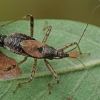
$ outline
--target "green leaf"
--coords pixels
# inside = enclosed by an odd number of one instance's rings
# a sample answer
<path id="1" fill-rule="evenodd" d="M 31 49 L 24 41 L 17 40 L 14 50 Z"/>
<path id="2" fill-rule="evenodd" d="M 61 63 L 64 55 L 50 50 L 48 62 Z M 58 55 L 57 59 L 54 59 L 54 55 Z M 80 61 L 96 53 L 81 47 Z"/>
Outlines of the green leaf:
<path id="1" fill-rule="evenodd" d="M 56 85 L 51 88 L 51 94 L 48 94 L 46 83 L 55 81 L 46 67 L 43 60 L 38 59 L 37 71 L 34 79 L 35 80 L 30 83 L 22 85 L 16 92 L 15 94 L 12 93 L 18 82 L 22 82 L 28 80 L 30 76 L 33 63 L 33 58 L 29 58 L 26 62 L 19 66 L 21 68 L 22 74 L 20 77 L 16 77 L 9 79 L 0 79 L 0 98 L 2 98 L 2 100 L 19 100 L 17 99 L 26 100 L 67 100 L 67 98 L 72 98 L 72 100 L 100 100 L 100 98 L 99 94 L 100 90 L 99 86 L 100 82 L 99 74 L 100 70 L 99 66 L 100 62 L 100 53 L 99 55 L 100 49 L 100 40 L 99 38 L 100 34 L 100 30 L 99 28 L 95 26 L 89 25 L 80 43 L 80 47 L 82 52 L 85 53 L 90 53 L 90 55 L 86 54 L 79 56 L 80 62 L 76 59 L 67 58 L 59 60 L 48 60 L 58 74 L 60 79 L 60 83 Z M 47 31 L 43 32 L 42 29 L 44 25 L 45 21 L 46 21 L 52 26 L 52 30 L 50 35 L 47 41 L 47 44 L 55 48 L 68 44 L 72 42 L 78 42 L 86 26 L 86 24 L 78 22 L 66 20 L 35 20 L 34 37 L 36 39 L 40 41 L 42 41 L 43 38 L 46 32 Z M 0 29 L 0 34 L 4 34 L 6 35 L 17 32 L 17 33 L 21 33 L 25 34 L 30 35 L 30 32 L 29 21 L 17 21 Z M 12 53 L 4 48 L 0 48 L 0 52 L 1 51 L 6 55 L 15 59 L 16 59 L 17 62 L 24 58 L 23 57 L 23 56 Z M 86 67 L 88 68 L 90 72 L 86 69 Z M 85 66 L 82 65 L 84 64 Z"/>

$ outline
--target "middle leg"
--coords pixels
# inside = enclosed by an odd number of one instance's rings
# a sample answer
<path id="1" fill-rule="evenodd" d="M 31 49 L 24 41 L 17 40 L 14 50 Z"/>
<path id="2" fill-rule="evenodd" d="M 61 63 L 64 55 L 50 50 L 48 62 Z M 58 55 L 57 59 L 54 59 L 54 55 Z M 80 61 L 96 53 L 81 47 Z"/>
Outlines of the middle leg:
<path id="1" fill-rule="evenodd" d="M 50 63 L 45 59 L 44 60 L 44 61 L 47 67 L 51 73 L 54 77 L 56 81 L 55 83 L 49 83 L 47 84 L 48 88 L 48 92 L 50 93 L 50 88 L 54 85 L 59 83 L 59 78 L 57 74 L 54 70 Z"/>
<path id="2" fill-rule="evenodd" d="M 15 68 L 16 66 L 16 65 L 13 65 L 5 69 L 3 70 L 5 71 L 9 71 Z M 27 57 L 23 57 L 25 58 L 21 61 L 17 63 L 17 65 L 18 66 L 27 60 Z"/>
<path id="3" fill-rule="evenodd" d="M 36 70 L 37 63 L 37 59 L 34 58 L 34 63 L 31 75 L 29 80 L 25 82 L 19 82 L 16 87 L 14 91 L 12 92 L 15 93 L 18 88 L 23 84 L 30 83 L 34 78 L 34 77 Z"/>

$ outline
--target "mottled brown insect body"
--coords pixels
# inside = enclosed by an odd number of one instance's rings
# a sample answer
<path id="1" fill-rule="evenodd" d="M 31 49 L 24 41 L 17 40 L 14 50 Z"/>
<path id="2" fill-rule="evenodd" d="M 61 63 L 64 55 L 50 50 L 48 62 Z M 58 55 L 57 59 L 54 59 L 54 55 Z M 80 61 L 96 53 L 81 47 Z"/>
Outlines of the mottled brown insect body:
<path id="1" fill-rule="evenodd" d="M 49 46 L 46 44 L 38 41 L 33 38 L 30 37 L 24 34 L 18 33 L 14 33 L 7 36 L 2 36 L 2 40 L 3 40 L 1 44 L 3 45 L 1 46 L 17 54 L 19 54 L 25 56 L 36 58 L 40 59 L 42 58 L 53 59 L 57 57 L 62 58 L 70 56 L 68 54 L 63 52 L 63 50 L 57 50 L 50 46 Z"/>
<path id="2" fill-rule="evenodd" d="M 10 51 L 15 53 L 18 54 L 25 56 L 23 60 L 17 63 L 19 65 L 26 61 L 27 59 L 27 57 L 31 57 L 34 58 L 34 63 L 31 75 L 29 80 L 25 82 L 19 82 L 14 91 L 15 92 L 20 85 L 25 84 L 30 82 L 34 79 L 35 71 L 36 73 L 37 63 L 37 59 L 44 59 L 44 62 L 47 67 L 51 73 L 54 77 L 56 81 L 57 82 L 52 83 L 48 83 L 48 90 L 50 94 L 50 87 L 54 85 L 59 83 L 59 78 L 57 74 L 54 70 L 52 66 L 47 59 L 53 60 L 54 59 L 60 59 L 68 57 L 72 57 L 74 58 L 77 56 L 75 55 L 73 56 L 72 52 L 69 56 L 69 52 L 75 49 L 76 48 L 78 48 L 79 52 L 79 54 L 82 54 L 81 49 L 80 51 L 79 43 L 81 39 L 84 34 L 85 30 L 83 33 L 81 37 L 80 38 L 78 44 L 77 42 L 73 42 L 69 44 L 68 44 L 56 49 L 51 46 L 47 45 L 46 42 L 51 31 L 52 27 L 50 26 L 49 26 L 43 29 L 47 29 L 47 31 L 42 41 L 43 42 L 40 42 L 33 38 L 34 26 L 33 28 L 34 24 L 34 20 L 33 15 L 27 15 L 21 18 L 18 19 L 20 19 L 29 17 L 30 19 L 30 27 L 31 33 L 30 31 L 30 36 L 28 36 L 24 34 L 18 33 L 14 33 L 7 36 L 1 35 L 0 36 L 0 46 L 4 47 L 6 49 L 10 50 Z M 74 48 L 66 52 L 64 50 L 74 45 L 75 45 L 77 45 Z M 5 26 L 16 21 L 18 20 L 16 20 L 14 21 L 12 21 L 7 23 L 3 25 L 1 25 L 1 27 Z M 11 66 L 13 67 L 10 67 L 6 69 L 5 70 L 5 71 L 10 70 L 14 68 L 15 68 L 15 66 Z M 87 24 L 86 29 L 88 25 L 89 24 Z"/>

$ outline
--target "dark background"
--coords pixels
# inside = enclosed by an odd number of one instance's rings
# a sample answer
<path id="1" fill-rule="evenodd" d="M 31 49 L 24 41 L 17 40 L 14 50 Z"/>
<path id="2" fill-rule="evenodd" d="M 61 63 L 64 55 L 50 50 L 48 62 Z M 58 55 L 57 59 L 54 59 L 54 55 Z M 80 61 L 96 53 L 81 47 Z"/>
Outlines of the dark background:
<path id="1" fill-rule="evenodd" d="M 4 21 L 11 20 L 18 18 L 30 13 L 35 15 L 35 19 L 63 19 L 74 20 L 78 21 L 85 22 L 87 23 L 90 15 L 94 7 L 95 7 L 100 4 L 100 1 L 98 0 L 0 0 L 0 21 Z M 93 16 L 90 22 L 89 23 L 99 26 L 100 26 L 100 6 L 95 12 L 93 15 Z"/>

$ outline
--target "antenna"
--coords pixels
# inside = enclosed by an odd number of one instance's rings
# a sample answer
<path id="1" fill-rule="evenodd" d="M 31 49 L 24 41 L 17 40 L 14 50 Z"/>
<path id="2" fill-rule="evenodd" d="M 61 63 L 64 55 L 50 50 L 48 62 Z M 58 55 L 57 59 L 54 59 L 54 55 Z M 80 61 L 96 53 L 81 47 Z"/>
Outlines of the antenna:
<path id="1" fill-rule="evenodd" d="M 80 63 L 81 61 L 81 63 L 88 72 L 90 72 L 90 73 L 94 79 L 96 81 L 94 76 L 91 72 L 85 65 L 86 64 L 82 63 L 82 61 L 80 59 L 76 58 Z"/>
<path id="2" fill-rule="evenodd" d="M 78 46 L 80 42 L 88 26 L 90 21 L 91 21 L 93 15 L 95 10 L 100 7 L 100 5 L 97 6 L 93 9 L 91 14 L 88 20 L 88 22 L 80 38 L 78 42 Z M 76 45 L 76 47 L 77 47 L 77 46 Z"/>

